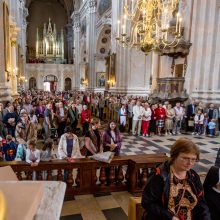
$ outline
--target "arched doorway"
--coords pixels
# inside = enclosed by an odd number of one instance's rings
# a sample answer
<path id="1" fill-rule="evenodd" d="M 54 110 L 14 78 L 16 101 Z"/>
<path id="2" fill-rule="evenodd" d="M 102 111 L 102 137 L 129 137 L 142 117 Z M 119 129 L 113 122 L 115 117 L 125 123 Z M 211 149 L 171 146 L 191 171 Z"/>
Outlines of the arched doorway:
<path id="1" fill-rule="evenodd" d="M 56 91 L 57 87 L 57 84 L 58 80 L 56 76 L 52 75 L 48 75 L 44 77 L 44 91 L 47 91 L 52 92 Z"/>
<path id="2" fill-rule="evenodd" d="M 29 80 L 29 89 L 31 90 L 32 89 L 36 89 L 36 79 L 33 77 L 32 76 Z"/>
<path id="3" fill-rule="evenodd" d="M 65 81 L 65 87 L 64 85 L 65 91 L 71 90 L 72 89 L 72 85 L 71 78 L 66 78 Z"/>

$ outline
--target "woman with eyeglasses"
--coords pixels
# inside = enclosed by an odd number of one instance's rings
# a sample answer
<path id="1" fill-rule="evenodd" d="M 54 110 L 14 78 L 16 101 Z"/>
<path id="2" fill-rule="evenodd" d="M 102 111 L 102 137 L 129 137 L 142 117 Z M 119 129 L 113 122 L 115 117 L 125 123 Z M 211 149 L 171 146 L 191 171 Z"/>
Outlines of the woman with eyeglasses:
<path id="1" fill-rule="evenodd" d="M 170 153 L 170 160 L 165 162 L 155 170 L 149 178 L 144 190 L 142 197 L 142 207 L 146 210 L 144 214 L 144 220 L 207 220 L 211 220 L 209 210 L 204 198 L 202 185 L 198 174 L 192 169 L 194 165 L 199 159 L 199 150 L 195 143 L 187 139 L 179 139 L 172 145 Z"/>

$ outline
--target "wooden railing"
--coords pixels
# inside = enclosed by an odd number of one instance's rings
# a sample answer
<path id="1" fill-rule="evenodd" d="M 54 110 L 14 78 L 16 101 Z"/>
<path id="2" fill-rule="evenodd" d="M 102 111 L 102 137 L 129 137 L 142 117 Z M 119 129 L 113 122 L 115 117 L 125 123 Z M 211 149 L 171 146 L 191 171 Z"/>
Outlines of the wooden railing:
<path id="1" fill-rule="evenodd" d="M 86 159 L 76 159 L 73 163 L 69 163 L 63 160 L 58 160 L 50 162 L 40 162 L 38 166 L 32 167 L 25 162 L 1 162 L 0 166 L 5 166 L 10 165 L 16 174 L 19 180 L 33 180 L 34 175 L 37 180 L 50 180 L 65 181 L 67 184 L 66 196 L 71 197 L 75 195 L 84 194 L 118 191 L 128 191 L 134 194 L 140 193 L 143 189 L 147 181 L 150 170 L 159 164 L 167 160 L 167 156 L 164 154 L 149 154 L 147 155 L 123 156 L 114 157 L 114 158 L 110 164 L 103 163 L 85 158 Z"/>

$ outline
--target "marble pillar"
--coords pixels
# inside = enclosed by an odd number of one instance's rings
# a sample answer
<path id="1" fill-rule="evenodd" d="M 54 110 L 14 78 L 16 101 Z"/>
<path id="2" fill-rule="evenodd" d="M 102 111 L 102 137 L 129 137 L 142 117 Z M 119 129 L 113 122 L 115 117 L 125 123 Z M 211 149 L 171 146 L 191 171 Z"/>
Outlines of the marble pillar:
<path id="1" fill-rule="evenodd" d="M 69 64 L 73 63 L 73 33 L 72 28 L 73 28 L 71 23 L 70 23 L 66 25 L 67 33 L 67 47 L 68 59 L 67 63 Z"/>
<path id="2" fill-rule="evenodd" d="M 4 44 L 4 37 L 3 20 L 3 1 L 0 1 L 0 40 L 1 38 L 0 43 L 0 102 L 2 102 L 11 101 L 12 97 L 11 96 L 10 86 L 8 81 L 7 80 L 7 73 L 5 69 L 5 61 Z"/>
<path id="3" fill-rule="evenodd" d="M 220 96 L 219 77 L 220 79 L 220 61 L 219 57 L 220 51 L 219 41 L 220 35 L 220 9 L 218 5 L 219 0 L 208 1 L 210 0 L 204 0 L 202 5 L 199 0 L 194 0 L 193 9 L 192 21 L 191 36 L 192 47 L 188 59 L 188 66 L 186 74 L 186 83 L 185 87 L 192 97 L 199 99 L 205 102 L 213 102 L 219 104 Z"/>
<path id="4" fill-rule="evenodd" d="M 74 43 L 73 46 L 74 48 L 73 53 L 73 57 L 75 69 L 75 85 L 73 85 L 73 89 L 79 90 L 80 86 L 80 16 L 78 12 L 74 12 L 72 16 L 73 22 L 74 23 L 73 28 Z"/>
<path id="5" fill-rule="evenodd" d="M 11 44 L 11 70 L 12 68 L 11 75 L 11 79 L 12 91 L 12 95 L 14 98 L 18 96 L 17 87 L 17 80 L 18 82 L 17 74 L 18 70 L 17 59 L 17 51 L 16 53 L 17 46 L 16 48 L 17 43 L 16 41 L 12 41 Z"/>
<path id="6" fill-rule="evenodd" d="M 86 20 L 87 27 L 86 34 L 87 39 L 86 40 L 86 51 L 88 55 L 88 89 L 91 90 L 95 89 L 96 85 L 95 63 L 95 57 L 96 47 L 95 49 L 96 41 L 96 25 L 95 27 L 96 21 L 96 1 L 94 0 L 88 0 L 88 6 Z"/>
<path id="7" fill-rule="evenodd" d="M 151 92 L 155 90 L 157 87 L 157 78 L 159 78 L 159 68 L 160 60 L 160 56 L 154 52 L 151 53 L 152 58 L 151 69 Z"/>

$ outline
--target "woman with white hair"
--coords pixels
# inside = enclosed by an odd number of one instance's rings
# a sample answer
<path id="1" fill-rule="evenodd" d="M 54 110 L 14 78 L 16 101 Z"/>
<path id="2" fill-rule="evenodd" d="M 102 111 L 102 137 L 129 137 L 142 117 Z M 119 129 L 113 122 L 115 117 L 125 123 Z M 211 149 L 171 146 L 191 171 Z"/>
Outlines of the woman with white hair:
<path id="1" fill-rule="evenodd" d="M 91 113 L 89 109 L 88 110 L 87 105 L 83 105 L 83 109 L 81 115 L 81 122 L 83 129 L 83 135 L 84 135 L 88 132 L 89 128 L 89 125 L 91 121 Z"/>

